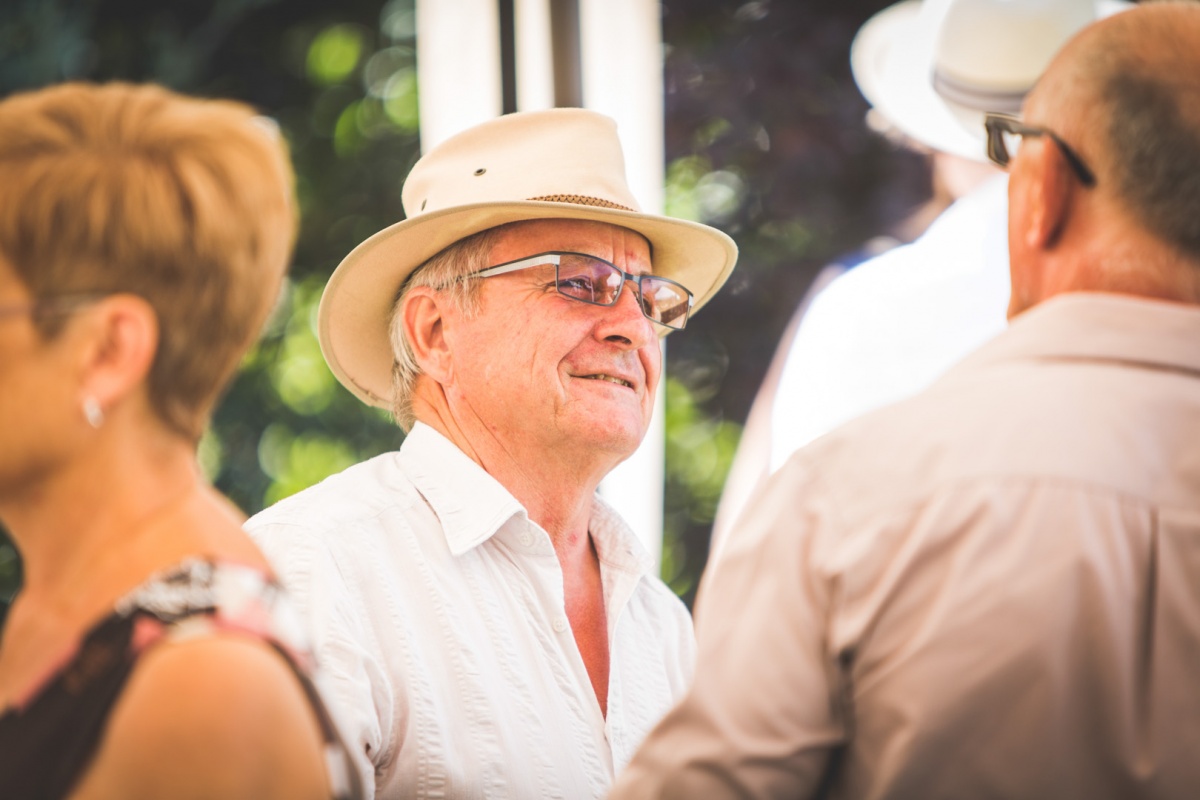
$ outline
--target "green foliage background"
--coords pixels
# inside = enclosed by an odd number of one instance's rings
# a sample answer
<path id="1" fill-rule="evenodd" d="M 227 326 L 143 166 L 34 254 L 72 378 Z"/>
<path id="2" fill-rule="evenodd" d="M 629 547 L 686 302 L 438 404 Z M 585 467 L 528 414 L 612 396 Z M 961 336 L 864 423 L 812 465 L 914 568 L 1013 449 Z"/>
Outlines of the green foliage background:
<path id="1" fill-rule="evenodd" d="M 366 408 L 338 385 L 321 360 L 314 333 L 314 310 L 325 280 L 342 257 L 373 232 L 402 218 L 399 188 L 418 154 L 414 0 L 175 0 L 6 0 L 0 4 L 0 95 L 68 79 L 156 81 L 187 93 L 242 99 L 278 119 L 291 147 L 303 217 L 289 284 L 260 344 L 248 355 L 201 445 L 201 462 L 217 486 L 249 514 L 358 460 L 397 447 L 402 435 L 382 413 Z M 709 528 L 746 413 L 784 325 L 819 267 L 905 216 L 928 193 L 923 163 L 865 131 L 863 102 L 848 73 L 849 42 L 864 19 L 887 4 L 879 0 L 727 2 L 723 0 L 667 0 L 662 4 L 665 53 L 668 213 L 720 226 L 736 238 L 743 253 L 733 279 L 686 332 L 670 337 L 666 398 L 667 458 L 664 578 L 690 603 L 707 554 Z M 0 530 L 0 604 L 20 587 L 19 558 Z"/>

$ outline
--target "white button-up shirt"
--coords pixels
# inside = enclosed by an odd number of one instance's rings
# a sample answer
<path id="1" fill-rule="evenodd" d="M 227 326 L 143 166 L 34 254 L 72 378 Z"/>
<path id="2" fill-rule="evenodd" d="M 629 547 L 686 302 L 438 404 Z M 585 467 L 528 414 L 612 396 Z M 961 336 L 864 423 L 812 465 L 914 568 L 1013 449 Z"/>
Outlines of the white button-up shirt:
<path id="1" fill-rule="evenodd" d="M 690 680 L 695 646 L 686 607 L 650 571 L 653 562 L 624 523 L 597 497 L 589 527 L 600 562 L 611 653 L 607 719 L 603 716 L 565 613 L 562 570 L 549 537 L 501 485 L 439 433 L 418 422 L 399 450 L 358 464 L 254 516 L 246 527 L 273 563 L 310 627 L 326 690 L 350 742 L 363 752 L 366 785 L 382 798 L 601 798 L 651 727 L 681 695 Z"/>

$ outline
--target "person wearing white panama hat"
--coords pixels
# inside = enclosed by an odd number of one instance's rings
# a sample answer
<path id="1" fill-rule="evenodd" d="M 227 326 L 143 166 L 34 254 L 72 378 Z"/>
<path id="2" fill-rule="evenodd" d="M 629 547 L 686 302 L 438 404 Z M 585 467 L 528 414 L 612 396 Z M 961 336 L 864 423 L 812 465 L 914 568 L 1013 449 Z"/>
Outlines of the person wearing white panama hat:
<path id="1" fill-rule="evenodd" d="M 658 717 L 680 696 L 690 679 L 694 647 L 688 611 L 652 572 L 653 562 L 624 523 L 595 493 L 602 477 L 637 448 L 648 426 L 661 368 L 660 337 L 685 325 L 726 280 L 737 258 L 731 238 L 705 225 L 640 212 L 626 184 L 622 153 L 613 120 L 582 108 L 508 114 L 458 134 L 427 152 L 413 168 L 402 190 L 407 218 L 369 238 L 347 256 L 328 281 L 317 316 L 321 350 L 338 380 L 367 404 L 388 408 L 408 434 L 400 450 L 357 465 L 254 516 L 248 527 L 307 616 L 332 695 L 340 699 L 348 733 L 362 755 L 364 778 L 379 797 L 600 797 Z"/>
<path id="2" fill-rule="evenodd" d="M 1200 475 L 1200 31 L 1200 2 L 1150 2 L 1086 26 L 1057 54 L 1016 115 L 986 114 L 988 157 L 1009 170 L 1010 326 L 920 394 L 849 423 L 800 451 L 768 481 L 729 547 L 722 569 L 701 583 L 695 611 L 699 652 L 693 687 L 648 738 L 614 788 L 611 799 L 767 798 L 1191 800 L 1200 781 Z"/>
<path id="3" fill-rule="evenodd" d="M 871 257 L 848 270 L 833 264 L 804 299 L 783 337 L 756 398 L 724 490 L 714 528 L 709 564 L 715 565 L 757 485 L 799 448 L 855 417 L 917 393 L 972 350 L 1005 329 L 1008 288 L 1006 179 L 988 163 L 983 141 L 984 111 L 1014 112 L 1060 45 L 1087 22 L 1130 6 L 1113 0 L 903 0 L 875 14 L 859 29 L 850 52 L 853 77 L 871 107 L 869 121 L 930 156 L 935 188 L 953 200 L 915 241 Z"/>

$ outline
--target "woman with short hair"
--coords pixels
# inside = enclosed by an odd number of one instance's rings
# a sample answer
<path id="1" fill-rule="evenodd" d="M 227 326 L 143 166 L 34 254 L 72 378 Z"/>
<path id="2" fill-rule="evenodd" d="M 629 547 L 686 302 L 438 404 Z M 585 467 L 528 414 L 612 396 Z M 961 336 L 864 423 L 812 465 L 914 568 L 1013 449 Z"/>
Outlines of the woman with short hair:
<path id="1" fill-rule="evenodd" d="M 297 217 L 290 162 L 275 125 L 239 103 L 189 99 L 155 86 L 70 84 L 13 96 L 0 103 L 0 391 L 0 516 L 24 558 L 24 585 L 8 614 L 0 649 L 0 791 L 11 798 L 118 797 L 326 798 L 356 796 L 353 769 L 309 677 L 311 668 L 299 630 L 263 557 L 241 530 L 242 515 L 201 477 L 195 449 L 217 399 L 275 303 L 294 241 Z"/>

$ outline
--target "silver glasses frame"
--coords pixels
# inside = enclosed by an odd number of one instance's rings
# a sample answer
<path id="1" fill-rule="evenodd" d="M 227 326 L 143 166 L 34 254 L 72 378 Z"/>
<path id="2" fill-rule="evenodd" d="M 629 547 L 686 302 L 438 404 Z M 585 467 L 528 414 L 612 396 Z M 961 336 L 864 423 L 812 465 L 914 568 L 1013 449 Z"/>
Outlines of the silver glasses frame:
<path id="1" fill-rule="evenodd" d="M 651 274 L 635 275 L 625 271 L 603 258 L 590 254 L 571 251 L 550 251 L 501 264 L 472 273 L 467 277 L 487 278 L 538 266 L 554 265 L 555 269 L 555 283 L 556 291 L 565 298 L 579 302 L 602 307 L 611 307 L 619 300 L 621 292 L 627 282 L 636 287 L 639 308 L 645 317 L 655 323 L 672 330 L 682 330 L 686 325 L 695 301 L 694 294 L 682 284 L 668 278 Z M 577 256 L 594 260 L 608 265 L 622 277 L 622 284 L 616 288 L 612 303 L 597 303 L 562 292 L 558 272 L 562 256 Z M 676 286 L 685 294 L 687 301 L 686 309 L 682 316 L 682 323 L 677 326 L 655 319 L 648 314 L 643 300 L 644 296 L 642 282 L 646 278 Z"/>

